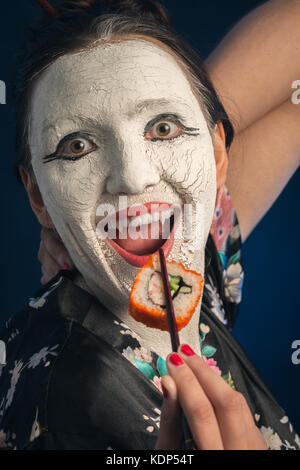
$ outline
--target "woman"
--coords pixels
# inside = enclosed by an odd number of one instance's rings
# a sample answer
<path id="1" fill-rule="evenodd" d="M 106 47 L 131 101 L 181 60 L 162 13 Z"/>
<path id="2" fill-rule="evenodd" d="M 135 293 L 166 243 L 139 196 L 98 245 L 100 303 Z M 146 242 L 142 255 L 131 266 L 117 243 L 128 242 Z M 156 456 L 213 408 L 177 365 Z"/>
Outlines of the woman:
<path id="1" fill-rule="evenodd" d="M 282 411 L 230 333 L 240 295 L 242 279 L 239 228 L 230 197 L 224 186 L 227 175 L 227 154 L 233 135 L 231 124 L 197 56 L 172 33 L 165 11 L 155 2 L 108 2 L 117 15 L 103 16 L 103 2 L 64 2 L 57 18 L 33 30 L 17 91 L 20 173 L 32 207 L 42 226 L 57 233 L 65 245 L 76 268 L 74 272 L 60 272 L 23 311 L 12 318 L 0 336 L 7 343 L 7 366 L 2 370 L 1 405 L 3 441 L 8 446 L 33 449 L 66 448 L 126 449 L 179 448 L 181 437 L 177 395 L 189 422 L 198 449 L 267 449 L 265 438 L 270 448 L 296 448 L 299 442 Z M 162 203 L 200 205 L 203 210 L 203 242 L 193 252 L 184 238 L 175 240 L 168 255 L 192 269 L 205 273 L 205 287 L 201 307 L 200 342 L 198 329 L 200 305 L 191 322 L 181 333 L 181 342 L 191 344 L 182 346 L 178 354 L 169 355 L 168 333 L 147 329 L 128 315 L 128 294 L 137 271 L 138 259 L 156 250 L 163 240 L 139 240 L 132 246 L 128 236 L 125 240 L 117 238 L 114 245 L 96 238 L 99 204 L 116 204 L 120 196 L 128 198 L 128 205 L 158 201 Z M 240 205 L 242 235 L 246 237 L 256 223 L 251 212 L 245 214 Z M 160 432 L 158 436 L 161 399 L 161 375 L 165 397 Z M 193 352 L 201 351 L 204 361 Z M 24 408 L 24 395 L 29 398 Z"/>

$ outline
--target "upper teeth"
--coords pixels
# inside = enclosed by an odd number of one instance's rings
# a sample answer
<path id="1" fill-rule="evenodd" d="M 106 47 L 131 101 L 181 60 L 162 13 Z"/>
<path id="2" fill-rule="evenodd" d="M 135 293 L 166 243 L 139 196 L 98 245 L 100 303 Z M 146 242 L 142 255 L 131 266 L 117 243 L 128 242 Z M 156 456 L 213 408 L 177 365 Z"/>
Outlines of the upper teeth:
<path id="1" fill-rule="evenodd" d="M 171 217 L 174 213 L 174 208 L 169 209 L 164 211 L 156 211 L 152 213 L 147 213 L 134 217 L 129 220 L 127 216 L 122 218 L 117 221 L 116 226 L 121 233 L 123 230 L 128 228 L 128 221 L 131 227 L 137 227 L 150 224 L 154 222 L 158 222 L 160 219 L 162 223 L 167 219 Z"/>

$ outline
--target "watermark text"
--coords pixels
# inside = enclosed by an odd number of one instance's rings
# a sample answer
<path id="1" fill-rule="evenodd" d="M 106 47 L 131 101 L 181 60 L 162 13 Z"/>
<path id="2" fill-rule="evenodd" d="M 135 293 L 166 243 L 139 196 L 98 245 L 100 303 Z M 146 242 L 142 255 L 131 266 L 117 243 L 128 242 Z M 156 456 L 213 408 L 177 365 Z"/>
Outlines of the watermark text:
<path id="1" fill-rule="evenodd" d="M 295 350 L 292 354 L 291 359 L 292 363 L 295 365 L 296 365 L 300 364 L 300 340 L 294 340 L 291 346 L 291 348 Z"/>
<path id="2" fill-rule="evenodd" d="M 204 242 L 205 213 L 203 204 L 199 203 L 189 204 L 171 204 L 166 202 L 136 203 L 133 205 L 129 206 L 126 196 L 119 196 L 119 206 L 117 209 L 113 204 L 103 203 L 99 204 L 96 211 L 96 234 L 98 238 L 103 240 L 108 238 L 121 240 L 127 239 L 136 240 L 140 239 L 165 240 L 170 238 L 184 240 L 189 243 L 189 248 L 193 250 L 200 250 Z"/>
<path id="3" fill-rule="evenodd" d="M 0 80 L 0 104 L 6 104 L 6 85 L 4 81 Z"/>
<path id="4" fill-rule="evenodd" d="M 299 104 L 300 102 L 300 80 L 296 80 L 292 83 L 291 88 L 296 89 L 292 94 L 291 99 L 292 103 L 295 104 Z"/>

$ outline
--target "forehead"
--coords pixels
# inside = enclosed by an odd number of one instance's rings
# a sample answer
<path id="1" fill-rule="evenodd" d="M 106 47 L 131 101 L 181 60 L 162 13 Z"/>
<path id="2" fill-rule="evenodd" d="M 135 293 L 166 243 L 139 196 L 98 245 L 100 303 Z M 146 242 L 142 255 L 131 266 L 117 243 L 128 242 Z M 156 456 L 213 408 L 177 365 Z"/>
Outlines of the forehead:
<path id="1" fill-rule="evenodd" d="M 39 120 L 44 117 L 49 120 L 67 117 L 79 110 L 92 109 L 102 118 L 107 114 L 134 111 L 134 106 L 141 100 L 163 99 L 188 104 L 193 112 L 200 108 L 186 76 L 174 57 L 158 45 L 143 39 L 127 39 L 116 42 L 101 44 L 87 51 L 63 56 L 53 63 L 42 75 L 38 81 L 33 94 L 31 110 L 34 118 L 36 106 L 39 112 Z"/>

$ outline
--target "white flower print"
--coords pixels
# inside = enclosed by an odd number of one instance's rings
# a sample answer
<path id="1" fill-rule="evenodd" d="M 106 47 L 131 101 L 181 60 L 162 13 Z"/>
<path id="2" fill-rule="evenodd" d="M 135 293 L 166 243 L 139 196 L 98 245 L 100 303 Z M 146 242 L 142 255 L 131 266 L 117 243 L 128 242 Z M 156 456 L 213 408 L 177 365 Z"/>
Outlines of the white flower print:
<path id="1" fill-rule="evenodd" d="M 48 355 L 57 356 L 57 353 L 53 351 L 59 346 L 58 344 L 50 348 L 46 347 L 42 348 L 39 352 L 32 355 L 27 364 L 27 366 L 30 370 L 30 368 L 34 369 L 35 368 L 42 362 L 46 363 L 47 357 Z"/>
<path id="2" fill-rule="evenodd" d="M 10 370 L 9 372 L 12 376 L 9 390 L 8 391 L 6 397 L 5 410 L 10 406 L 13 400 L 14 395 L 16 387 L 17 384 L 24 366 L 23 362 L 20 359 L 19 361 L 15 361 L 15 364 L 14 369 Z"/>
<path id="3" fill-rule="evenodd" d="M 285 449 L 288 450 L 297 450 L 295 446 L 292 446 L 286 439 L 285 442 L 283 445 L 283 447 L 287 448 Z"/>
<path id="4" fill-rule="evenodd" d="M 159 391 L 162 393 L 162 389 L 161 378 L 157 377 L 159 376 L 154 376 L 152 380 L 152 381 Z"/>
<path id="5" fill-rule="evenodd" d="M 11 374 L 10 386 L 6 394 L 3 398 L 0 404 L 0 416 L 4 415 L 5 411 L 10 407 L 13 401 L 17 385 L 20 378 L 22 372 L 26 369 L 34 369 L 42 363 L 46 363 L 48 356 L 57 356 L 57 353 L 53 351 L 59 346 L 58 344 L 52 347 L 43 347 L 40 351 L 36 353 L 31 356 L 28 362 L 24 363 L 24 360 L 15 360 L 13 369 L 9 370 L 9 374 Z"/>
<path id="6" fill-rule="evenodd" d="M 146 363 L 150 363 L 152 362 L 152 358 L 151 354 L 146 348 L 142 346 L 141 348 L 135 348 L 134 350 L 135 358 L 141 361 L 148 362 Z"/>
<path id="7" fill-rule="evenodd" d="M 133 349 L 129 346 L 127 348 L 122 351 L 122 355 L 134 365 L 136 366 L 136 364 L 134 360 L 134 353 Z"/>
<path id="8" fill-rule="evenodd" d="M 299 449 L 300 449 L 300 439 L 298 435 L 299 434 L 295 434 L 295 441 Z"/>
<path id="9" fill-rule="evenodd" d="M 120 333 L 123 335 L 128 335 L 137 340 L 138 342 L 140 339 L 140 337 L 134 332 L 128 329 L 126 330 L 120 330 Z"/>
<path id="10" fill-rule="evenodd" d="M 283 444 L 278 434 L 270 427 L 266 428 L 265 426 L 261 426 L 260 430 L 262 433 L 269 449 L 274 450 L 281 450 L 281 448 Z"/>
<path id="11" fill-rule="evenodd" d="M 280 420 L 280 422 L 284 424 L 287 423 L 288 423 L 289 419 L 287 416 L 283 416 Z"/>
<path id="12" fill-rule="evenodd" d="M 46 299 L 49 294 L 59 285 L 63 278 L 64 277 L 60 277 L 60 279 L 49 288 L 41 297 L 37 298 L 30 298 L 29 301 L 29 306 L 36 309 L 43 307 L 46 302 Z"/>
<path id="13" fill-rule="evenodd" d="M 46 299 L 43 297 L 39 297 L 41 298 L 30 298 L 29 301 L 29 306 L 36 309 L 43 307 L 46 302 Z"/>
<path id="14" fill-rule="evenodd" d="M 4 409 L 5 397 L 3 397 L 1 402 L 0 405 L 0 416 L 2 416 L 4 412 Z"/>
<path id="15" fill-rule="evenodd" d="M 230 265 L 224 272 L 224 280 L 225 294 L 229 301 L 235 303 L 240 303 L 241 299 L 242 289 L 244 274 L 240 263 L 236 263 Z"/>
<path id="16" fill-rule="evenodd" d="M 151 354 L 146 348 L 142 346 L 141 348 L 136 348 L 133 350 L 129 345 L 127 348 L 123 350 L 122 355 L 129 360 L 132 364 L 136 365 L 134 359 L 137 359 L 145 362 L 150 363 L 152 362 L 152 358 Z"/>
<path id="17" fill-rule="evenodd" d="M 6 345 L 4 341 L 0 340 L 0 370 L 2 366 L 6 364 Z"/>
<path id="18" fill-rule="evenodd" d="M 289 420 L 288 416 L 284 415 L 280 420 L 281 423 L 284 424 L 288 424 L 289 430 L 291 434 L 294 432 L 293 426 Z M 286 439 L 285 442 L 283 445 L 287 450 L 291 449 L 292 450 L 296 450 L 296 447 L 292 446 Z M 294 439 L 294 440 L 299 449 L 300 447 L 300 441 L 299 437 L 295 432 Z"/>
<path id="19" fill-rule="evenodd" d="M 210 277 L 208 275 L 209 282 L 206 283 L 206 288 L 210 298 L 211 304 L 211 310 L 223 324 L 227 325 L 227 320 L 225 317 L 225 310 L 224 310 L 222 301 L 216 288 L 215 288 L 213 283 Z"/>
<path id="20" fill-rule="evenodd" d="M 152 433 L 154 430 L 155 429 L 153 425 L 149 425 L 152 420 L 152 424 L 154 424 L 158 429 L 160 428 L 160 424 L 161 412 L 158 408 L 155 408 L 153 409 L 157 416 L 153 417 L 147 415 L 143 415 L 143 419 L 146 421 L 148 421 L 148 425 L 146 429 L 147 432 Z"/>
<path id="21" fill-rule="evenodd" d="M 5 449 L 14 447 L 8 441 L 9 438 L 7 433 L 6 433 L 2 430 L 0 430 L 0 449 Z"/>
<path id="22" fill-rule="evenodd" d="M 231 243 L 232 242 L 236 240 L 240 237 L 240 228 L 238 224 L 234 226 L 230 232 Z"/>
<path id="23" fill-rule="evenodd" d="M 152 359 L 151 358 L 151 348 L 147 342 L 142 339 L 139 335 L 128 327 L 125 323 L 114 320 L 114 323 L 124 328 L 120 330 L 120 334 L 129 336 L 136 340 L 140 344 L 141 348 L 135 348 L 134 353 L 135 351 L 135 358 L 148 363 L 151 363 Z"/>
<path id="24" fill-rule="evenodd" d="M 12 331 L 10 336 L 7 341 L 7 343 L 11 341 L 13 339 L 19 334 L 19 330 L 17 329 L 16 329 Z"/>
<path id="25" fill-rule="evenodd" d="M 119 325 L 127 330 L 129 330 L 129 328 L 124 322 L 120 322 L 122 323 L 119 323 Z"/>
<path id="26" fill-rule="evenodd" d="M 209 326 L 204 324 L 205 323 L 200 323 L 200 329 L 203 333 L 208 334 L 210 332 L 210 328 Z"/>
<path id="27" fill-rule="evenodd" d="M 38 408 L 37 408 L 34 421 L 32 427 L 30 436 L 29 441 L 31 442 L 38 438 L 40 436 L 41 432 L 40 423 L 39 425 L 38 418 Z"/>

